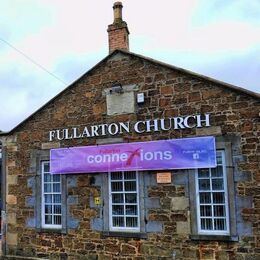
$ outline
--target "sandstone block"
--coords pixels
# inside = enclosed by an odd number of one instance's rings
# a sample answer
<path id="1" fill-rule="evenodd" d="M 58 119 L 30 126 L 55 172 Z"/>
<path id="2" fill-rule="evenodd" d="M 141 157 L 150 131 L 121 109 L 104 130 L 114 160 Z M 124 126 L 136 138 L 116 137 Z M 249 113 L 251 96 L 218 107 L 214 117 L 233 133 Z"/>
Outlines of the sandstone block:
<path id="1" fill-rule="evenodd" d="M 129 113 L 134 113 L 135 111 L 135 99 L 134 92 L 126 92 L 121 94 L 114 93 L 116 94 L 109 94 L 106 96 L 107 110 L 107 114 L 110 115 L 122 114 Z M 104 110 L 103 109 L 99 111 L 100 110 L 96 109 L 98 111 L 94 111 L 95 106 L 93 109 L 94 114 L 97 114 L 94 112 L 104 112 Z"/>
<path id="2" fill-rule="evenodd" d="M 170 110 L 165 110 L 165 114 L 164 112 L 165 116 L 166 117 L 177 116 L 178 114 L 178 110 L 176 109 L 168 109 Z"/>
<path id="3" fill-rule="evenodd" d="M 173 88 L 170 86 L 161 86 L 161 94 L 164 95 L 172 95 L 173 93 Z"/>
<path id="4" fill-rule="evenodd" d="M 123 255 L 135 255 L 137 250 L 136 249 L 134 246 L 126 244 L 123 244 L 121 250 Z"/>
<path id="5" fill-rule="evenodd" d="M 201 105 L 201 113 L 203 113 L 212 112 L 214 109 L 214 107 L 210 105 Z"/>
<path id="6" fill-rule="evenodd" d="M 176 222 L 176 226 L 177 234 L 180 234 L 187 235 L 191 233 L 190 228 L 190 223 L 188 222 L 183 222 L 179 221 L 181 222 Z"/>
<path id="7" fill-rule="evenodd" d="M 161 81 L 165 80 L 165 75 L 162 73 L 158 73 L 157 75 L 156 73 L 154 80 L 157 81 Z"/>
<path id="8" fill-rule="evenodd" d="M 17 175 L 8 175 L 7 178 L 7 183 L 10 185 L 16 185 L 17 183 Z"/>
<path id="9" fill-rule="evenodd" d="M 175 211 L 176 210 L 186 210 L 189 206 L 189 199 L 185 197 L 173 197 L 171 200 L 171 210 Z"/>
<path id="10" fill-rule="evenodd" d="M 7 233 L 7 241 L 6 241 L 8 245 L 15 246 L 19 243 L 17 243 L 18 241 L 18 234 L 16 233 Z"/>
<path id="11" fill-rule="evenodd" d="M 149 84 L 153 82 L 153 78 L 151 77 L 146 77 L 145 79 L 145 83 Z"/>
<path id="12" fill-rule="evenodd" d="M 201 99 L 201 97 L 200 92 L 193 92 L 189 94 L 188 97 L 189 102 L 200 101 Z"/>
<path id="13" fill-rule="evenodd" d="M 6 204 L 15 205 L 17 204 L 17 197 L 13 195 L 7 195 L 6 201 L 8 203 Z"/>
<path id="14" fill-rule="evenodd" d="M 98 114 L 102 114 L 104 111 L 105 113 L 103 105 L 101 104 L 102 105 L 98 104 L 94 104 L 93 107 L 93 112 L 95 115 Z"/>
<path id="15" fill-rule="evenodd" d="M 47 150 L 55 148 L 59 148 L 60 146 L 60 142 L 50 142 L 46 143 L 42 143 L 41 145 L 41 147 L 43 150 Z"/>
<path id="16" fill-rule="evenodd" d="M 7 163 L 7 167 L 15 167 L 16 166 L 16 162 L 14 161 L 8 161 Z"/>
<path id="17" fill-rule="evenodd" d="M 85 95 L 87 98 L 91 98 L 95 96 L 95 93 L 93 92 L 86 92 Z"/>
<path id="18" fill-rule="evenodd" d="M 177 93 L 178 92 L 190 91 L 191 87 L 191 85 L 189 84 L 185 84 L 179 83 L 174 85 L 174 89 Z"/>
<path id="19" fill-rule="evenodd" d="M 203 99 L 209 99 L 222 97 L 220 96 L 224 94 L 223 93 L 222 94 L 221 89 L 217 89 L 211 90 L 213 89 L 209 89 L 205 90 L 202 90 Z"/>
<path id="20" fill-rule="evenodd" d="M 212 136 L 222 135 L 222 131 L 220 126 L 210 126 L 212 127 L 204 128 L 197 128 L 196 131 L 196 135 L 199 136 L 205 136 L 214 135 Z"/>
<path id="21" fill-rule="evenodd" d="M 152 246 L 150 249 L 150 254 L 154 256 L 159 256 L 163 258 L 161 259 L 166 259 L 172 256 L 172 250 L 170 248 L 166 248 L 161 246 Z M 156 258 L 159 259 L 161 258 Z"/>
<path id="22" fill-rule="evenodd" d="M 8 152 L 15 152 L 19 149 L 18 148 L 17 146 L 12 144 L 13 145 L 7 145 L 7 148 Z"/>
<path id="23" fill-rule="evenodd" d="M 162 107 L 167 107 L 171 105 L 171 99 L 169 98 L 165 99 L 167 98 L 161 98 L 159 101 L 159 106 Z"/>
<path id="24" fill-rule="evenodd" d="M 8 223 L 8 224 L 12 224 L 15 225 L 17 223 L 16 218 L 16 213 L 15 212 L 12 212 L 8 213 L 8 219 L 7 217 Z"/>

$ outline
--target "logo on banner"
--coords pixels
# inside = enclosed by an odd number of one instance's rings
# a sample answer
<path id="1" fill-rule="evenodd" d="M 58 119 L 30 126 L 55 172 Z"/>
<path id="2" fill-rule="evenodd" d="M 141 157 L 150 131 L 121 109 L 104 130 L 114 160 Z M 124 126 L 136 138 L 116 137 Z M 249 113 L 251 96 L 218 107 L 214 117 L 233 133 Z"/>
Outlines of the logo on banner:
<path id="1" fill-rule="evenodd" d="M 146 152 L 140 148 L 137 149 L 132 151 L 120 152 L 120 149 L 119 151 L 114 153 L 110 152 L 107 153 L 100 150 L 100 154 L 94 155 L 88 155 L 86 158 L 87 163 L 92 164 L 116 163 L 120 163 L 126 162 L 125 166 L 131 166 L 133 162 L 136 157 L 142 162 L 144 161 L 161 160 L 170 160 L 172 159 L 172 155 L 171 151 L 156 151 L 152 152 L 146 151 Z"/>

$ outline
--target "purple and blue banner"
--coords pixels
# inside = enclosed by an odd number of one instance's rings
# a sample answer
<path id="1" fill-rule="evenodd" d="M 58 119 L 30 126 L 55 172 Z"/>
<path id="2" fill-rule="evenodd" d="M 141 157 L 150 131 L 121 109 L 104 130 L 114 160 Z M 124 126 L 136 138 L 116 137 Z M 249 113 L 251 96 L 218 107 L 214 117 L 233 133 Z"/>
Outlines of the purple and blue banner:
<path id="1" fill-rule="evenodd" d="M 192 138 L 165 140 L 145 142 L 125 143 L 106 145 L 102 145 L 78 147 L 52 149 L 50 155 L 50 170 L 52 174 L 88 173 L 104 172 L 127 171 L 140 170 L 138 171 L 151 170 L 188 169 L 201 168 L 212 168 L 216 167 L 216 160 L 215 137 L 199 137 L 197 138 Z"/>

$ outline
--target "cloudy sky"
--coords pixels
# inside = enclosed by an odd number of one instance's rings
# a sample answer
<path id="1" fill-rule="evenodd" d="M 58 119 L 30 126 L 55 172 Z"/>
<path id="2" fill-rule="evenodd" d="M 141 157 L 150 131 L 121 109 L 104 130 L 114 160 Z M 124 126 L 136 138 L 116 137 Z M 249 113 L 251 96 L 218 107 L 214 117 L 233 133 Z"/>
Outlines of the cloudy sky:
<path id="1" fill-rule="evenodd" d="M 113 20 L 112 0 L 95 1 L 86 0 L 0 0 L 0 129 L 6 131 L 10 130 L 97 63 L 108 54 L 107 35 L 106 28 Z M 128 25 L 130 32 L 130 51 L 157 59 L 173 65 L 215 78 L 256 92 L 260 92 L 260 0 L 164 0 L 160 1 L 150 0 L 123 0 L 123 16 Z"/>

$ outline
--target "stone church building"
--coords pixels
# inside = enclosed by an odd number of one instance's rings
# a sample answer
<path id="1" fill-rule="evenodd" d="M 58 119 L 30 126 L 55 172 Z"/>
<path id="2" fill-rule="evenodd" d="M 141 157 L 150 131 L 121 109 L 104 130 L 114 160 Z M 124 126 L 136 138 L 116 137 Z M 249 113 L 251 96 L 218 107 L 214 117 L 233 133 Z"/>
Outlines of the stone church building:
<path id="1" fill-rule="evenodd" d="M 95 259 L 99 260 L 122 259 L 128 260 L 191 259 L 260 259 L 260 178 L 259 171 L 260 139 L 259 94 L 130 52 L 127 25 L 122 18 L 122 4 L 117 1 L 114 5 L 114 23 L 108 26 L 109 54 L 85 74 L 8 133 L 0 133 L 0 141 L 2 145 L 2 255 L 25 259 Z"/>

